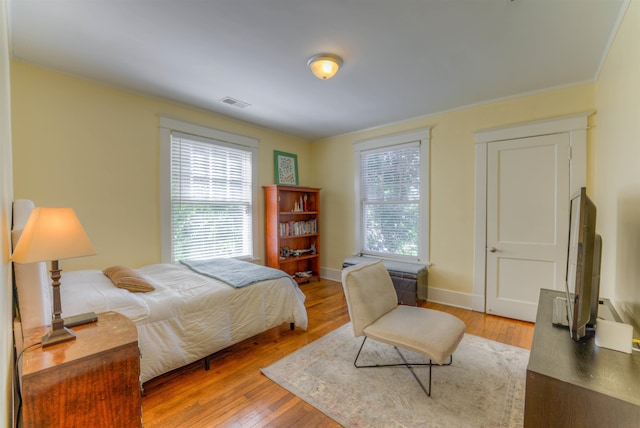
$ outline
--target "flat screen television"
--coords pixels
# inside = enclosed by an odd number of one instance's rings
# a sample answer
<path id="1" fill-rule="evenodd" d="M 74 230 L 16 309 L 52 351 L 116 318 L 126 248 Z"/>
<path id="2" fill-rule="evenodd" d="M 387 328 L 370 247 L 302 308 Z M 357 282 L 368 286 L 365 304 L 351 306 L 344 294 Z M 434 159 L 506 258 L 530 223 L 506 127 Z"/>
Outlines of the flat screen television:
<path id="1" fill-rule="evenodd" d="M 601 253 L 601 238 L 596 232 L 596 207 L 586 194 L 586 188 L 582 187 L 578 193 L 571 198 L 570 209 L 570 224 L 566 280 L 566 311 L 569 330 L 572 339 L 578 341 L 593 333 L 596 321 L 599 302 L 600 263 Z"/>

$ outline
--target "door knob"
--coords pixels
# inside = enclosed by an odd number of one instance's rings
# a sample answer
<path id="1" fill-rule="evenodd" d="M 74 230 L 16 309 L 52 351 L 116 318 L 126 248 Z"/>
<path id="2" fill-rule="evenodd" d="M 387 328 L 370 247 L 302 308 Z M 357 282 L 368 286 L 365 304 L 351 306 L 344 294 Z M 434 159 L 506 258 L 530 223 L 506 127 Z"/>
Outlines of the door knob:
<path id="1" fill-rule="evenodd" d="M 490 247 L 489 250 L 491 253 L 494 253 L 498 251 L 497 248 L 493 247 Z"/>

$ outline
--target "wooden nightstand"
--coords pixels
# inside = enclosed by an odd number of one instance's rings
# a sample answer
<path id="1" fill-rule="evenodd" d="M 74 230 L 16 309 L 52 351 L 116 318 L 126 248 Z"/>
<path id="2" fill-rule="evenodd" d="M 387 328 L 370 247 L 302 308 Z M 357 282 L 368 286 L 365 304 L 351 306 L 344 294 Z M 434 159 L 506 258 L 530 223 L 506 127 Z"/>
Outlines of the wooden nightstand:
<path id="1" fill-rule="evenodd" d="M 21 377 L 22 386 L 23 426 L 27 427 L 141 427 L 140 359 L 137 330 L 133 322 L 117 312 L 98 313 L 98 322 L 75 327 L 76 340 L 58 344 L 45 348 L 38 347 L 27 351 L 23 354 Z M 36 328 L 25 333 L 25 348 L 31 344 L 39 342 L 46 329 Z"/>

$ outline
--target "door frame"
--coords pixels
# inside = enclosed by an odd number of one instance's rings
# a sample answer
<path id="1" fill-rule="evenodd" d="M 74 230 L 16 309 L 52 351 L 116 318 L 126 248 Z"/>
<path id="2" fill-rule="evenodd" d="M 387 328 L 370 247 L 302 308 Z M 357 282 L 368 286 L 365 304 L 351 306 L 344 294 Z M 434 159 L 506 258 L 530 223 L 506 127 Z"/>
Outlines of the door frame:
<path id="1" fill-rule="evenodd" d="M 475 185 L 475 222 L 473 284 L 473 291 L 471 302 L 473 311 L 486 312 L 486 258 L 487 204 L 487 160 L 488 144 L 493 142 L 568 132 L 570 150 L 569 187 L 570 193 L 567 198 L 586 184 L 587 174 L 587 140 L 588 118 L 594 112 L 587 112 L 579 114 L 538 121 L 522 123 L 503 127 L 480 130 L 474 133 L 476 146 Z"/>

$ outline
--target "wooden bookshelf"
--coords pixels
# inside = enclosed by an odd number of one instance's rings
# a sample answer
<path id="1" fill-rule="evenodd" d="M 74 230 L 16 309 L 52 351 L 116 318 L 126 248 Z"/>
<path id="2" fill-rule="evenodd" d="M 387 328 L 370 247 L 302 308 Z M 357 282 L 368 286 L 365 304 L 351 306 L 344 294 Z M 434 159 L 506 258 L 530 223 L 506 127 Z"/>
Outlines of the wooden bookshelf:
<path id="1" fill-rule="evenodd" d="M 320 260 L 320 189 L 311 187 L 295 186 L 269 185 L 264 187 L 265 197 L 265 227 L 266 265 L 282 270 L 290 275 L 299 283 L 305 282 L 319 278 Z M 295 274 L 308 271 L 310 276 L 301 277 Z"/>

